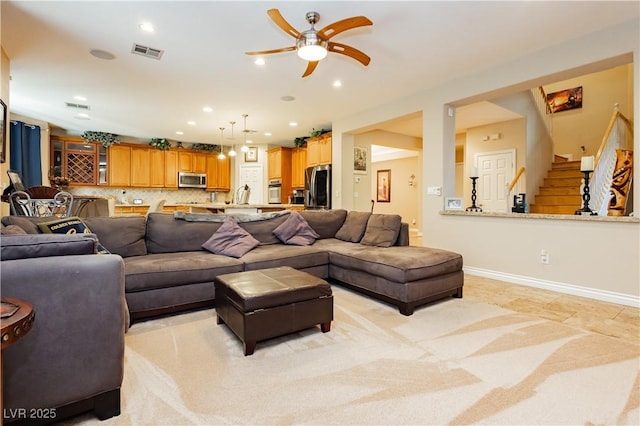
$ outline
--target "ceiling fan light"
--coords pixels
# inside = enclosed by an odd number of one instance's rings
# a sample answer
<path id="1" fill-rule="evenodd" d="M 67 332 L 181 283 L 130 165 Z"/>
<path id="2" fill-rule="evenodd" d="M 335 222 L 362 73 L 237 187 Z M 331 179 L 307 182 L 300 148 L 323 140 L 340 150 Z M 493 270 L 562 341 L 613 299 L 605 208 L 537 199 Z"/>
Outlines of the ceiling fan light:
<path id="1" fill-rule="evenodd" d="M 327 55 L 327 42 L 322 40 L 317 37 L 317 34 L 306 32 L 298 39 L 296 44 L 298 56 L 302 59 L 309 61 L 318 61 L 324 59 Z"/>

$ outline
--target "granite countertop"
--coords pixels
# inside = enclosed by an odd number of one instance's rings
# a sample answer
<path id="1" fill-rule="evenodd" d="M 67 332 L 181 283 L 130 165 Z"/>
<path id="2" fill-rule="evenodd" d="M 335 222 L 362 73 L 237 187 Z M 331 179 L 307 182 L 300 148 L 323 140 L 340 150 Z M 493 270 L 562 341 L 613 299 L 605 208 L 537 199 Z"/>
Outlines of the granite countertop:
<path id="1" fill-rule="evenodd" d="M 510 213 L 488 212 L 478 212 L 456 211 L 452 210 L 450 211 L 441 211 L 440 215 L 457 216 L 492 217 L 514 218 L 527 219 L 547 219 L 581 221 L 613 222 L 624 223 L 640 223 L 640 218 L 636 217 L 622 216 L 597 216 L 575 215 L 546 214 L 528 213 Z"/>
<path id="2" fill-rule="evenodd" d="M 164 205 L 171 206 L 181 206 L 201 208 L 216 209 L 227 209 L 234 208 L 238 209 L 269 208 L 284 208 L 282 209 L 290 208 L 293 204 L 236 204 L 214 203 L 168 203 Z"/>

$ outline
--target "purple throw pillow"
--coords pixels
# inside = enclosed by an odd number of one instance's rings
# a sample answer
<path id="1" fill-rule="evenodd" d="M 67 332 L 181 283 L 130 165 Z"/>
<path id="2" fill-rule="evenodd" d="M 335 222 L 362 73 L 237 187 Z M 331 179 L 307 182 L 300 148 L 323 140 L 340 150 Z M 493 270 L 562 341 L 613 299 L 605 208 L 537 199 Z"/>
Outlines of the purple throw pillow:
<path id="1" fill-rule="evenodd" d="M 242 256 L 260 244 L 252 235 L 238 225 L 235 219 L 229 215 L 218 229 L 201 247 L 213 253 L 238 258 Z"/>
<path id="2" fill-rule="evenodd" d="M 312 245 L 319 236 L 302 216 L 299 212 L 293 211 L 287 220 L 277 227 L 273 232 L 283 243 L 291 245 Z"/>

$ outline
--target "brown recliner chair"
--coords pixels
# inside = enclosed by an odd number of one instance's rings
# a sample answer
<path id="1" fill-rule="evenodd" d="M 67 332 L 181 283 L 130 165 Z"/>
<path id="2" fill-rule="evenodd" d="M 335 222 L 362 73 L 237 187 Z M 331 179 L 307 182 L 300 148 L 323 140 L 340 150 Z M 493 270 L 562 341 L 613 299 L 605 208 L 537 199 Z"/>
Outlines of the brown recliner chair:
<path id="1" fill-rule="evenodd" d="M 124 293 L 124 266 L 121 256 L 108 254 L 94 254 L 97 242 L 93 234 L 83 235 L 31 234 L 27 235 L 2 235 L 0 277 L 2 284 L 2 297 L 22 299 L 32 303 L 35 313 L 35 319 L 29 332 L 10 346 L 2 350 L 3 376 L 4 424 L 42 424 L 55 422 L 86 411 L 93 411 L 100 420 L 120 414 L 120 392 L 124 368 L 124 336 L 128 318 Z"/>

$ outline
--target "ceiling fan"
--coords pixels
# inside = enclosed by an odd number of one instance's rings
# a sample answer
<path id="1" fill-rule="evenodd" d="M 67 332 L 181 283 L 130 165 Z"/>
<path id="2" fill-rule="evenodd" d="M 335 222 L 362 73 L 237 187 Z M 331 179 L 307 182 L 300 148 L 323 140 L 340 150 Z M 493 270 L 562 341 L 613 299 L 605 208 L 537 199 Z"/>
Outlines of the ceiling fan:
<path id="1" fill-rule="evenodd" d="M 355 28 L 374 24 L 369 19 L 363 16 L 357 16 L 340 20 L 326 26 L 318 31 L 313 26 L 320 20 L 319 12 L 309 12 L 305 14 L 306 19 L 311 25 L 311 29 L 301 32 L 297 30 L 287 22 L 278 10 L 274 8 L 267 11 L 270 18 L 284 31 L 296 39 L 296 45 L 278 49 L 250 52 L 246 52 L 247 55 L 257 55 L 277 53 L 296 50 L 299 57 L 308 61 L 308 65 L 302 77 L 308 76 L 315 70 L 319 61 L 325 57 L 328 52 L 335 52 L 352 58 L 367 66 L 371 58 L 359 50 L 347 45 L 329 41 L 333 37 L 342 32 Z"/>

